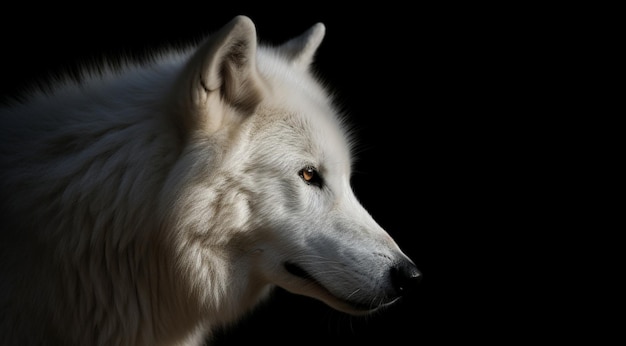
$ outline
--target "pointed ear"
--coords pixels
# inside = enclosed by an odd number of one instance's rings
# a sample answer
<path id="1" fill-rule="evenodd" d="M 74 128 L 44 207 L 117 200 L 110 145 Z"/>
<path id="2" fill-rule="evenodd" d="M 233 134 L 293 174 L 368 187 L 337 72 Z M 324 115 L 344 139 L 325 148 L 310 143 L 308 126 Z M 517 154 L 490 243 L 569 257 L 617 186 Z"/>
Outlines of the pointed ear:
<path id="1" fill-rule="evenodd" d="M 325 33 L 325 27 L 323 23 L 317 23 L 300 35 L 291 39 L 277 47 L 281 54 L 282 54 L 296 66 L 303 68 L 307 68 L 312 63 L 314 56 L 324 37 Z"/>
<path id="2" fill-rule="evenodd" d="M 258 73 L 256 63 L 257 37 L 254 23 L 246 16 L 237 16 L 198 46 L 195 52 L 187 62 L 176 84 L 177 103 L 180 107 L 178 111 L 183 113 L 183 126 L 187 129 L 200 127 L 212 133 L 229 121 L 233 114 L 227 107 L 237 110 L 236 114 L 252 114 L 263 97 L 262 80 Z"/>

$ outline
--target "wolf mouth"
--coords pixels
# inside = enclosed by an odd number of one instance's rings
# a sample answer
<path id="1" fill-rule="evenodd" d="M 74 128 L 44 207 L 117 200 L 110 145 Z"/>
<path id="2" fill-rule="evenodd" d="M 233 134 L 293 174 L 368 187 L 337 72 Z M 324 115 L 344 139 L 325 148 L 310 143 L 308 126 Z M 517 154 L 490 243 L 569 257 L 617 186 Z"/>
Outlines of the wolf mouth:
<path id="1" fill-rule="evenodd" d="M 367 304 L 348 300 L 338 297 L 330 291 L 323 285 L 312 275 L 300 266 L 292 262 L 285 262 L 284 265 L 286 271 L 293 275 L 302 279 L 309 282 L 330 295 L 350 306 L 354 309 L 360 311 L 371 311 L 376 310 L 379 306 L 372 306 L 371 304 Z M 388 304 L 382 304 L 383 306 Z"/>
<path id="2" fill-rule="evenodd" d="M 312 281 L 319 285 L 320 285 L 319 282 L 308 273 L 303 268 L 292 262 L 286 262 L 285 261 L 284 266 L 287 271 L 295 276 L 308 280 Z"/>

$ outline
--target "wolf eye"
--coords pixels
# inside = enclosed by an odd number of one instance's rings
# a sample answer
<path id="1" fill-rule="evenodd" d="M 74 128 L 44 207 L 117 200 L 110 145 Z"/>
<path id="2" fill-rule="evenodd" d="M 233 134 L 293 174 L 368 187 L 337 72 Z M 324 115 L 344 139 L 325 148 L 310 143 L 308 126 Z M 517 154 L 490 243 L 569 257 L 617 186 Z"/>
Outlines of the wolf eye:
<path id="1" fill-rule="evenodd" d="M 299 172 L 300 177 L 308 184 L 310 185 L 314 185 L 318 187 L 322 187 L 322 180 L 320 175 L 316 168 L 309 166 L 308 166 L 299 171 Z"/>

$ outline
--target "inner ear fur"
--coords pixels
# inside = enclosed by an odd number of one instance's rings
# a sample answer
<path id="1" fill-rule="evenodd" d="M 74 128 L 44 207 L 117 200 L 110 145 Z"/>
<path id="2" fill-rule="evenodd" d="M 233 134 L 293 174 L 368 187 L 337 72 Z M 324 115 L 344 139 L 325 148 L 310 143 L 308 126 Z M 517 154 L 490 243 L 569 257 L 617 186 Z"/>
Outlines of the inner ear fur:
<path id="1" fill-rule="evenodd" d="M 182 114 L 182 125 L 186 128 L 194 128 L 200 126 L 205 130 L 216 131 L 228 121 L 224 118 L 233 112 L 225 112 L 224 105 L 237 109 L 239 115 L 252 114 L 262 99 L 263 95 L 262 80 L 258 72 L 256 63 L 257 41 L 256 29 L 252 21 L 247 16 L 237 16 L 215 33 L 202 42 L 187 62 L 176 84 L 177 103 Z"/>

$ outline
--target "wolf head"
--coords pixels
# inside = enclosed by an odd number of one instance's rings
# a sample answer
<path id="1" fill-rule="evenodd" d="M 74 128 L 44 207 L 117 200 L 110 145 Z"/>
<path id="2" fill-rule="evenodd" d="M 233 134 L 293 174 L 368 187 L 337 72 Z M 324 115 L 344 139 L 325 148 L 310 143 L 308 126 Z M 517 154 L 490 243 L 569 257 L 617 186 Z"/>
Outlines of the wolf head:
<path id="1" fill-rule="evenodd" d="M 352 314 L 365 314 L 392 303 L 412 289 L 422 276 L 415 265 L 356 199 L 351 187 L 351 136 L 328 94 L 309 68 L 325 33 L 325 26 L 319 22 L 299 36 L 277 46 L 258 45 L 254 25 L 248 17 L 238 16 L 200 45 L 181 71 L 172 93 L 171 112 L 183 138 L 184 148 L 179 161 L 169 178 L 170 194 L 167 210 L 168 224 L 184 234 L 183 238 L 170 236 L 171 246 L 177 253 L 177 268 L 194 280 L 188 290 L 194 294 L 205 294 L 204 304 L 214 304 L 215 295 L 223 297 L 221 304 L 233 306 L 247 301 L 250 305 L 271 287 L 275 285 L 294 293 L 319 299 L 337 310 Z"/>

